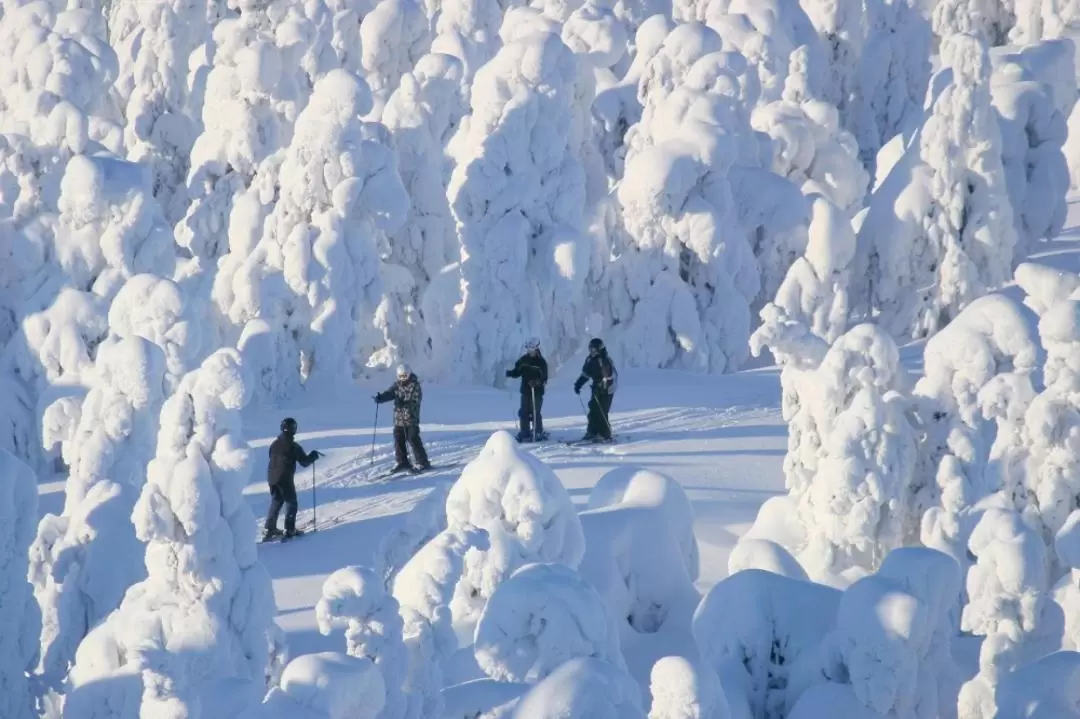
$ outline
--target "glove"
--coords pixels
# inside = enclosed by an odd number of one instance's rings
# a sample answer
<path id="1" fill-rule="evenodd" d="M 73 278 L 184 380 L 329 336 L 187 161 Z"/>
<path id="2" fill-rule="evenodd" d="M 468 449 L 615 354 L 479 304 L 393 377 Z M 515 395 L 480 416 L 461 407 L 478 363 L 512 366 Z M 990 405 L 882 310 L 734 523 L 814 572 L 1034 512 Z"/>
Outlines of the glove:
<path id="1" fill-rule="evenodd" d="M 322 458 L 324 455 L 320 452 L 317 450 L 313 450 L 311 454 L 314 461 L 315 460 Z"/>
<path id="2" fill-rule="evenodd" d="M 505 376 L 509 378 L 513 377 L 512 376 L 512 370 L 508 370 L 505 372 Z"/>
<path id="3" fill-rule="evenodd" d="M 574 390 L 575 394 L 580 395 L 581 390 L 581 386 L 576 384 L 574 386 Z"/>

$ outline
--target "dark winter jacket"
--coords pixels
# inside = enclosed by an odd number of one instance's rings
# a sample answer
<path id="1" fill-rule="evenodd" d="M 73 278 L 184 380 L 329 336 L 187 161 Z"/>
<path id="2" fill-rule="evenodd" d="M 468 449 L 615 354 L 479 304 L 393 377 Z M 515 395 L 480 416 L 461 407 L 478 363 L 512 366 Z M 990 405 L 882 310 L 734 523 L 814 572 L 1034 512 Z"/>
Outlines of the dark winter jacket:
<path id="1" fill-rule="evenodd" d="M 268 482 L 269 486 L 288 486 L 293 483 L 297 464 L 303 467 L 308 467 L 319 457 L 318 453 L 314 451 L 309 454 L 298 444 L 290 434 L 282 433 L 274 440 L 269 449 Z"/>
<path id="2" fill-rule="evenodd" d="M 611 360 L 606 351 L 602 350 L 599 354 L 587 358 L 583 366 L 581 374 L 573 386 L 578 393 L 587 381 L 591 381 L 593 394 L 614 394 L 618 375 Z"/>
<path id="3" fill-rule="evenodd" d="M 422 389 L 416 374 L 412 374 L 405 380 L 396 381 L 389 389 L 375 396 L 376 402 L 382 403 L 394 401 L 394 425 L 400 427 L 418 426 L 420 422 L 420 410 L 422 399 Z"/>
<path id="4" fill-rule="evenodd" d="M 548 366 L 546 360 L 539 353 L 535 355 L 527 353 L 518 359 L 514 367 L 506 373 L 508 377 L 521 379 L 520 390 L 522 394 L 529 394 L 534 388 L 537 395 L 543 394 L 548 378 Z"/>

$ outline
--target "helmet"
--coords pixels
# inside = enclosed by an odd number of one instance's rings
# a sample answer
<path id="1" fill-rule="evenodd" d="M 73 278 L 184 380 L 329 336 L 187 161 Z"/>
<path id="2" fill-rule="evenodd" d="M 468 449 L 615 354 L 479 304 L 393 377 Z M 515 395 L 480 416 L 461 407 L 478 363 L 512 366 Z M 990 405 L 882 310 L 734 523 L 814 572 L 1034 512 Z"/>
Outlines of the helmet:
<path id="1" fill-rule="evenodd" d="M 402 364 L 397 367 L 396 373 L 398 378 L 403 379 L 408 378 L 412 374 L 411 369 L 408 364 Z"/>
<path id="2" fill-rule="evenodd" d="M 292 435 L 296 433 L 298 428 L 296 420 L 288 416 L 287 418 L 283 419 L 280 426 L 281 432 Z"/>
<path id="3" fill-rule="evenodd" d="M 593 338 L 589 343 L 588 347 L 590 352 L 598 352 L 604 349 L 604 345 L 603 341 L 599 338 Z"/>
<path id="4" fill-rule="evenodd" d="M 526 350 L 529 351 L 539 350 L 540 346 L 540 341 L 537 337 L 532 337 L 527 340 L 524 345 Z"/>

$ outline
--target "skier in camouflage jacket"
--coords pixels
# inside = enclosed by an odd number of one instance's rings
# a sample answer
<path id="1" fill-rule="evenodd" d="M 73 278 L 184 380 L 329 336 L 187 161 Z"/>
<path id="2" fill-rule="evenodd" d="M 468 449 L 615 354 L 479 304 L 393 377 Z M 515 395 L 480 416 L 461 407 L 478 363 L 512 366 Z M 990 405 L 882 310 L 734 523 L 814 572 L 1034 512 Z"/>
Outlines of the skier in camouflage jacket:
<path id="1" fill-rule="evenodd" d="M 415 469 L 424 470 L 431 468 L 419 431 L 420 409 L 423 396 L 422 389 L 417 377 L 406 364 L 397 368 L 397 380 L 390 388 L 374 397 L 377 403 L 394 402 L 394 435 L 396 466 L 393 471 L 413 470 L 414 466 L 409 461 L 407 446 L 411 447 L 415 463 Z"/>

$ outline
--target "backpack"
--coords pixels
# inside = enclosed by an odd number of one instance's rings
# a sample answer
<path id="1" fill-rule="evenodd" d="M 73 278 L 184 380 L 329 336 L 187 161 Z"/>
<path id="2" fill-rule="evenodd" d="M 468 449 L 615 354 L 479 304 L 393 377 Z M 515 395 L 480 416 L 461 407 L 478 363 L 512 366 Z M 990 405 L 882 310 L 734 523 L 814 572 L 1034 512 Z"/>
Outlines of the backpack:
<path id="1" fill-rule="evenodd" d="M 600 365 L 601 375 L 605 381 L 608 394 L 613 394 L 616 392 L 618 383 L 618 374 L 609 356 L 606 353 L 600 357 Z"/>

